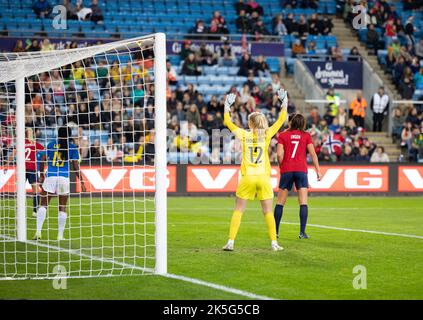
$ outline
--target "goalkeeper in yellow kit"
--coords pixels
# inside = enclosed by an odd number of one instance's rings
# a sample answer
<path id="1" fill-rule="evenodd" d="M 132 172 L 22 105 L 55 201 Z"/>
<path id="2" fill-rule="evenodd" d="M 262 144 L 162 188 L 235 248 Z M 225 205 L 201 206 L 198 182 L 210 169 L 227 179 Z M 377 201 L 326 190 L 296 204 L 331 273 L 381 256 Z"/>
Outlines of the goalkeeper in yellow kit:
<path id="1" fill-rule="evenodd" d="M 245 130 L 238 127 L 231 121 L 230 114 L 230 108 L 235 101 L 236 97 L 234 94 L 227 95 L 225 103 L 224 123 L 234 134 L 241 141 L 242 149 L 241 178 L 236 193 L 236 200 L 235 209 L 232 216 L 229 233 L 229 240 L 222 250 L 229 251 L 233 251 L 235 239 L 241 222 L 241 218 L 246 206 L 248 200 L 253 200 L 257 197 L 261 202 L 262 209 L 271 241 L 271 248 L 275 251 L 284 249 L 278 245 L 276 238 L 276 227 L 273 212 L 273 201 L 274 193 L 271 185 L 270 176 L 271 169 L 268 151 L 270 142 L 272 138 L 279 130 L 285 121 L 287 116 L 287 109 L 288 101 L 287 92 L 283 89 L 279 89 L 277 93 L 278 97 L 282 104 L 281 110 L 278 118 L 272 126 L 268 128 L 268 123 L 265 115 L 259 112 L 254 112 L 249 115 L 248 120 L 249 130 Z"/>

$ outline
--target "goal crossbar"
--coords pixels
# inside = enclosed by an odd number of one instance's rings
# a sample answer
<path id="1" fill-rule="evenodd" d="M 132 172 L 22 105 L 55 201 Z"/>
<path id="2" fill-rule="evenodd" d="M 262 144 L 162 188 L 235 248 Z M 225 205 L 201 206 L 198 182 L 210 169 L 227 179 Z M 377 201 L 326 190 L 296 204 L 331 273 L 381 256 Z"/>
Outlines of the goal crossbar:
<path id="1" fill-rule="evenodd" d="M 159 33 L 154 35 L 134 38 L 120 41 L 112 42 L 94 46 L 71 49 L 34 52 L 12 53 L 0 53 L 0 83 L 12 81 L 17 79 L 31 76 L 37 73 L 41 73 L 67 65 L 90 57 L 98 54 L 108 52 L 112 50 L 117 51 L 120 49 L 130 49 L 140 45 L 145 46 L 151 45 L 157 39 L 161 38 L 165 34 Z"/>

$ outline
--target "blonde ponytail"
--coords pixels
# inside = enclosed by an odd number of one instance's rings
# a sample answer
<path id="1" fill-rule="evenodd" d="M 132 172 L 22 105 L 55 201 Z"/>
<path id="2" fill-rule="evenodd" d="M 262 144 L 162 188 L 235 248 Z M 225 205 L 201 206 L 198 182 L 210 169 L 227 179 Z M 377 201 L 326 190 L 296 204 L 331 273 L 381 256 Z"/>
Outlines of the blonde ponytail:
<path id="1" fill-rule="evenodd" d="M 267 119 L 263 113 L 259 112 L 252 112 L 248 117 L 249 124 L 251 129 L 256 130 L 254 129 L 263 130 L 267 130 L 268 128 L 268 123 Z"/>

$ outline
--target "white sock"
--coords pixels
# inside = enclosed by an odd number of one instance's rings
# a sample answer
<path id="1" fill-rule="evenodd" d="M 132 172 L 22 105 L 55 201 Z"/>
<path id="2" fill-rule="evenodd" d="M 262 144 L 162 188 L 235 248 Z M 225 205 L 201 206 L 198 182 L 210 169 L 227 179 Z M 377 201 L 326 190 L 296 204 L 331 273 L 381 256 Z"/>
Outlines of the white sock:
<path id="1" fill-rule="evenodd" d="M 66 212 L 60 211 L 59 210 L 58 217 L 58 235 L 59 237 L 63 237 L 63 235 L 66 223 L 67 216 Z"/>
<path id="2" fill-rule="evenodd" d="M 40 206 L 38 209 L 37 214 L 37 218 L 36 227 L 37 233 L 41 233 L 46 216 L 46 211 L 47 211 L 46 207 Z"/>

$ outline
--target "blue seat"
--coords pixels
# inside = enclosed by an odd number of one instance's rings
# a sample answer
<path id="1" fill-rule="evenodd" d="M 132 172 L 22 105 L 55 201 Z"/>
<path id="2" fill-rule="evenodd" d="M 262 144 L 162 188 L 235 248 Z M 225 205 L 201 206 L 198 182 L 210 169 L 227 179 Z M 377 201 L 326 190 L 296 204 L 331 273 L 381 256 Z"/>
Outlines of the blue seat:
<path id="1" fill-rule="evenodd" d="M 293 74 L 294 70 L 294 64 L 296 60 L 296 58 L 286 58 L 285 61 L 286 61 L 287 71 L 288 73 Z"/>
<path id="2" fill-rule="evenodd" d="M 379 64 L 383 64 L 382 65 L 386 64 L 386 62 L 387 50 L 380 50 L 380 48 L 377 52 L 377 55 Z"/>
<path id="3" fill-rule="evenodd" d="M 200 85 L 208 84 L 213 83 L 214 78 L 211 76 L 199 76 L 197 79 L 197 84 Z"/>
<path id="4" fill-rule="evenodd" d="M 280 68 L 280 63 L 278 58 L 270 57 L 269 56 L 266 60 L 269 66 L 271 72 L 279 72 Z"/>
<path id="5" fill-rule="evenodd" d="M 316 49 L 325 49 L 325 43 L 326 45 L 325 41 L 319 38 L 316 42 Z"/>
<path id="6" fill-rule="evenodd" d="M 175 55 L 169 55 L 168 58 L 172 65 L 177 65 L 179 64 L 181 60 L 179 56 Z"/>
<path id="7" fill-rule="evenodd" d="M 25 35 L 20 31 L 9 31 L 8 33 L 10 37 L 21 37 Z"/>
<path id="8" fill-rule="evenodd" d="M 349 55 L 350 51 L 350 49 L 348 48 L 342 48 L 341 50 L 343 55 L 346 56 L 344 55 Z"/>
<path id="9" fill-rule="evenodd" d="M 358 32 L 359 37 L 360 41 L 365 42 L 367 41 L 367 29 L 360 29 Z"/>
<path id="10" fill-rule="evenodd" d="M 187 83 L 197 82 L 197 77 L 195 76 L 190 76 L 185 75 L 183 76 L 183 80 L 186 84 Z"/>
<path id="11" fill-rule="evenodd" d="M 233 67 L 227 67 L 228 69 L 228 75 L 231 75 L 232 76 L 237 74 L 239 69 L 240 68 L 235 66 Z"/>
<path id="12" fill-rule="evenodd" d="M 334 2 L 326 2 L 325 7 L 325 12 L 330 15 L 336 14 L 336 3 Z"/>
<path id="13" fill-rule="evenodd" d="M 236 76 L 235 79 L 237 85 L 241 85 L 245 82 L 247 81 L 247 77 L 241 76 Z"/>
<path id="14" fill-rule="evenodd" d="M 231 86 L 236 84 L 236 79 L 233 78 L 235 77 L 227 76 L 222 76 L 220 79 L 221 83 L 225 85 Z"/>
<path id="15" fill-rule="evenodd" d="M 285 57 L 291 57 L 292 55 L 292 49 L 288 48 L 286 48 L 284 49 Z"/>

